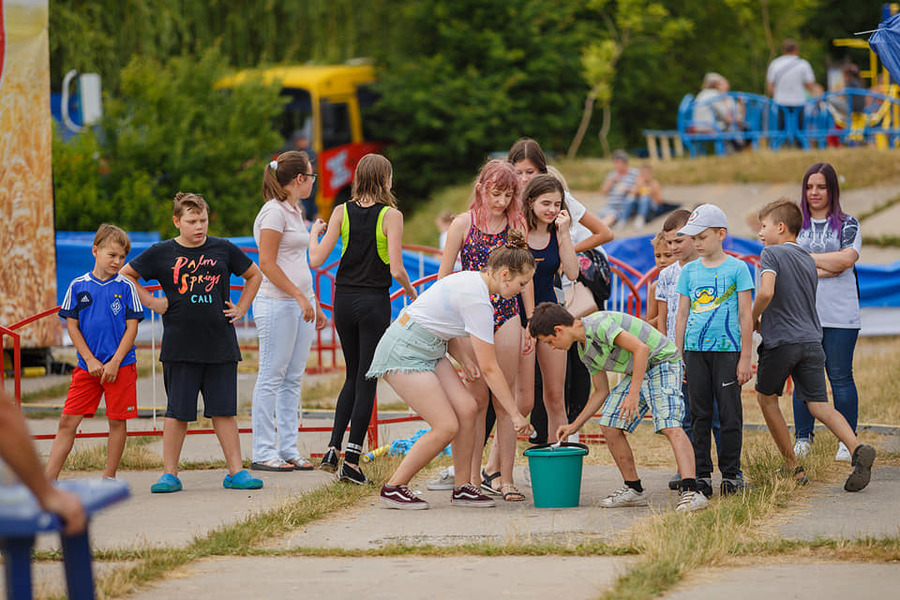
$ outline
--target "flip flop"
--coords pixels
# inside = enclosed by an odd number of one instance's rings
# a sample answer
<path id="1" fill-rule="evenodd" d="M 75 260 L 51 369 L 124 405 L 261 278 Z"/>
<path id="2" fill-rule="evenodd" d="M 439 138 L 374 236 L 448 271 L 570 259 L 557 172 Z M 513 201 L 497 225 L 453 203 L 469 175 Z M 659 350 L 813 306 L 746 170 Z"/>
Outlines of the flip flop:
<path id="1" fill-rule="evenodd" d="M 492 482 L 501 476 L 499 471 L 492 474 L 487 474 L 483 468 L 481 472 L 482 480 L 480 486 L 482 490 L 490 494 L 498 496 L 502 495 L 503 492 L 493 487 Z"/>
<path id="2" fill-rule="evenodd" d="M 251 463 L 251 470 L 274 472 L 290 472 L 296 470 L 293 465 L 278 459 L 271 459 L 271 460 L 260 462 L 255 462 Z"/>

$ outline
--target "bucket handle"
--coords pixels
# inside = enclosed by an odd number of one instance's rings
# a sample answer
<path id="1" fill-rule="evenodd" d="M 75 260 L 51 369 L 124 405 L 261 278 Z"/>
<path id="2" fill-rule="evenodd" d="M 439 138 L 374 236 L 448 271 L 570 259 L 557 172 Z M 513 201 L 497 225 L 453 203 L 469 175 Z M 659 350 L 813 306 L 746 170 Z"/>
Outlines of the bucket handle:
<path id="1" fill-rule="evenodd" d="M 585 454 L 589 454 L 589 449 L 587 445 L 581 443 L 573 442 L 566 442 L 549 443 L 545 443 L 541 444 L 533 445 L 525 450 L 531 450 L 547 448 L 554 447 L 564 447 L 579 448 L 585 451 Z"/>

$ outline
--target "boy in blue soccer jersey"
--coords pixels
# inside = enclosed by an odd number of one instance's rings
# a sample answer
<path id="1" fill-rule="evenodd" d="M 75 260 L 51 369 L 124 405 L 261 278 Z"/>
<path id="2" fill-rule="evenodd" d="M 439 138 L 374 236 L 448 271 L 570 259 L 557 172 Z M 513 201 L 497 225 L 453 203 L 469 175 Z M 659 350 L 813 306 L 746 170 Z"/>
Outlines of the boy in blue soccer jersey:
<path id="1" fill-rule="evenodd" d="M 105 478 L 114 478 L 125 446 L 126 438 L 126 420 L 136 416 L 136 361 L 134 345 L 138 324 L 143 318 L 143 309 L 133 283 L 119 273 L 130 250 L 130 240 L 123 230 L 113 225 L 102 224 L 95 235 L 92 251 L 95 258 L 95 265 L 92 271 L 72 280 L 59 311 L 60 316 L 66 318 L 67 330 L 78 353 L 78 365 L 74 371 L 57 432 L 46 468 L 47 477 L 56 480 L 73 445 L 77 428 L 83 417 L 93 417 L 101 398 L 105 396 L 109 432 Z"/>
<path id="2" fill-rule="evenodd" d="M 741 386 L 751 378 L 750 360 L 752 337 L 751 311 L 753 279 L 745 263 L 725 253 L 722 245 L 727 233 L 727 218 L 721 209 L 711 204 L 703 204 L 694 210 L 679 234 L 690 236 L 700 259 L 684 265 L 675 288 L 680 297 L 676 320 L 676 345 L 683 352 L 692 423 L 692 441 L 695 455 L 698 489 L 708 496 L 712 495 L 711 431 L 714 402 L 718 409 L 721 445 L 717 446 L 719 468 L 722 474 L 721 495 L 737 493 L 744 488 L 740 460 L 742 445 L 742 419 Z"/>

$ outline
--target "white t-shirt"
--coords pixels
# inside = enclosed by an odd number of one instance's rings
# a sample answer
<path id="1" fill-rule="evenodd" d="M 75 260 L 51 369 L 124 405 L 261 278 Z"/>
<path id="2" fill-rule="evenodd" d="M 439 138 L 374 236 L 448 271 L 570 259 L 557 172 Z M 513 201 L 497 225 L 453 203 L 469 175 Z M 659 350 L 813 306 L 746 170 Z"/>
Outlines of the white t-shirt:
<path id="1" fill-rule="evenodd" d="M 444 340 L 472 336 L 489 343 L 493 344 L 493 322 L 494 312 L 488 288 L 478 271 L 460 271 L 438 280 L 405 309 L 406 314 L 416 323 L 431 333 Z"/>
<path id="2" fill-rule="evenodd" d="M 852 267 L 831 278 L 820 278 L 818 282 L 816 300 L 817 311 L 822 327 L 857 329 L 861 328 L 860 314 L 856 275 Z M 827 219 L 811 219 L 809 228 L 801 230 L 796 241 L 802 248 L 813 254 L 836 252 L 849 248 L 855 250 L 859 256 L 861 249 L 861 231 L 857 219 L 848 215 L 843 222 L 839 231 L 834 231 L 829 225 Z"/>
<path id="3" fill-rule="evenodd" d="M 577 200 L 567 191 L 565 194 L 565 201 L 571 218 L 571 222 L 569 228 L 570 234 L 573 244 L 576 244 L 591 236 L 592 232 L 579 222 L 587 212 L 586 207 Z"/>
<path id="4" fill-rule="evenodd" d="M 776 104 L 784 106 L 798 106 L 803 105 L 806 99 L 805 84 L 815 82 L 815 77 L 811 66 L 808 61 L 795 55 L 782 55 L 773 60 L 768 67 L 766 79 L 768 83 L 772 83 L 774 87 L 773 99 Z"/>
<path id="5" fill-rule="evenodd" d="M 255 241 L 259 246 L 261 229 L 275 230 L 282 234 L 277 253 L 276 262 L 288 278 L 310 301 L 314 302 L 313 282 L 307 258 L 307 252 L 310 236 L 305 224 L 301 209 L 293 207 L 288 202 L 271 199 L 263 205 L 254 222 L 253 233 Z M 273 298 L 288 299 L 292 297 L 276 286 L 264 275 L 258 294 Z"/>
<path id="6" fill-rule="evenodd" d="M 676 290 L 677 283 L 682 270 L 681 262 L 677 261 L 662 270 L 659 275 L 655 294 L 657 300 L 662 300 L 666 302 L 667 306 L 667 318 L 666 320 L 667 336 L 671 341 L 675 342 L 675 328 L 677 312 L 680 300 L 680 296 Z"/>

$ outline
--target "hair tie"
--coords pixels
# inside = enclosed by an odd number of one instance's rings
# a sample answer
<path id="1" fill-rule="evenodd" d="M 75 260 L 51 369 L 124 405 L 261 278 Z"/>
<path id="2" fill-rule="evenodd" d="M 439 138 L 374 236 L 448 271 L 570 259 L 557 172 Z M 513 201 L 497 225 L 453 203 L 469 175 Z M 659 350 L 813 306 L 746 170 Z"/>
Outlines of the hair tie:
<path id="1" fill-rule="evenodd" d="M 269 163 L 269 166 L 273 171 L 277 171 L 278 165 L 278 164 L 277 160 L 273 160 Z"/>

